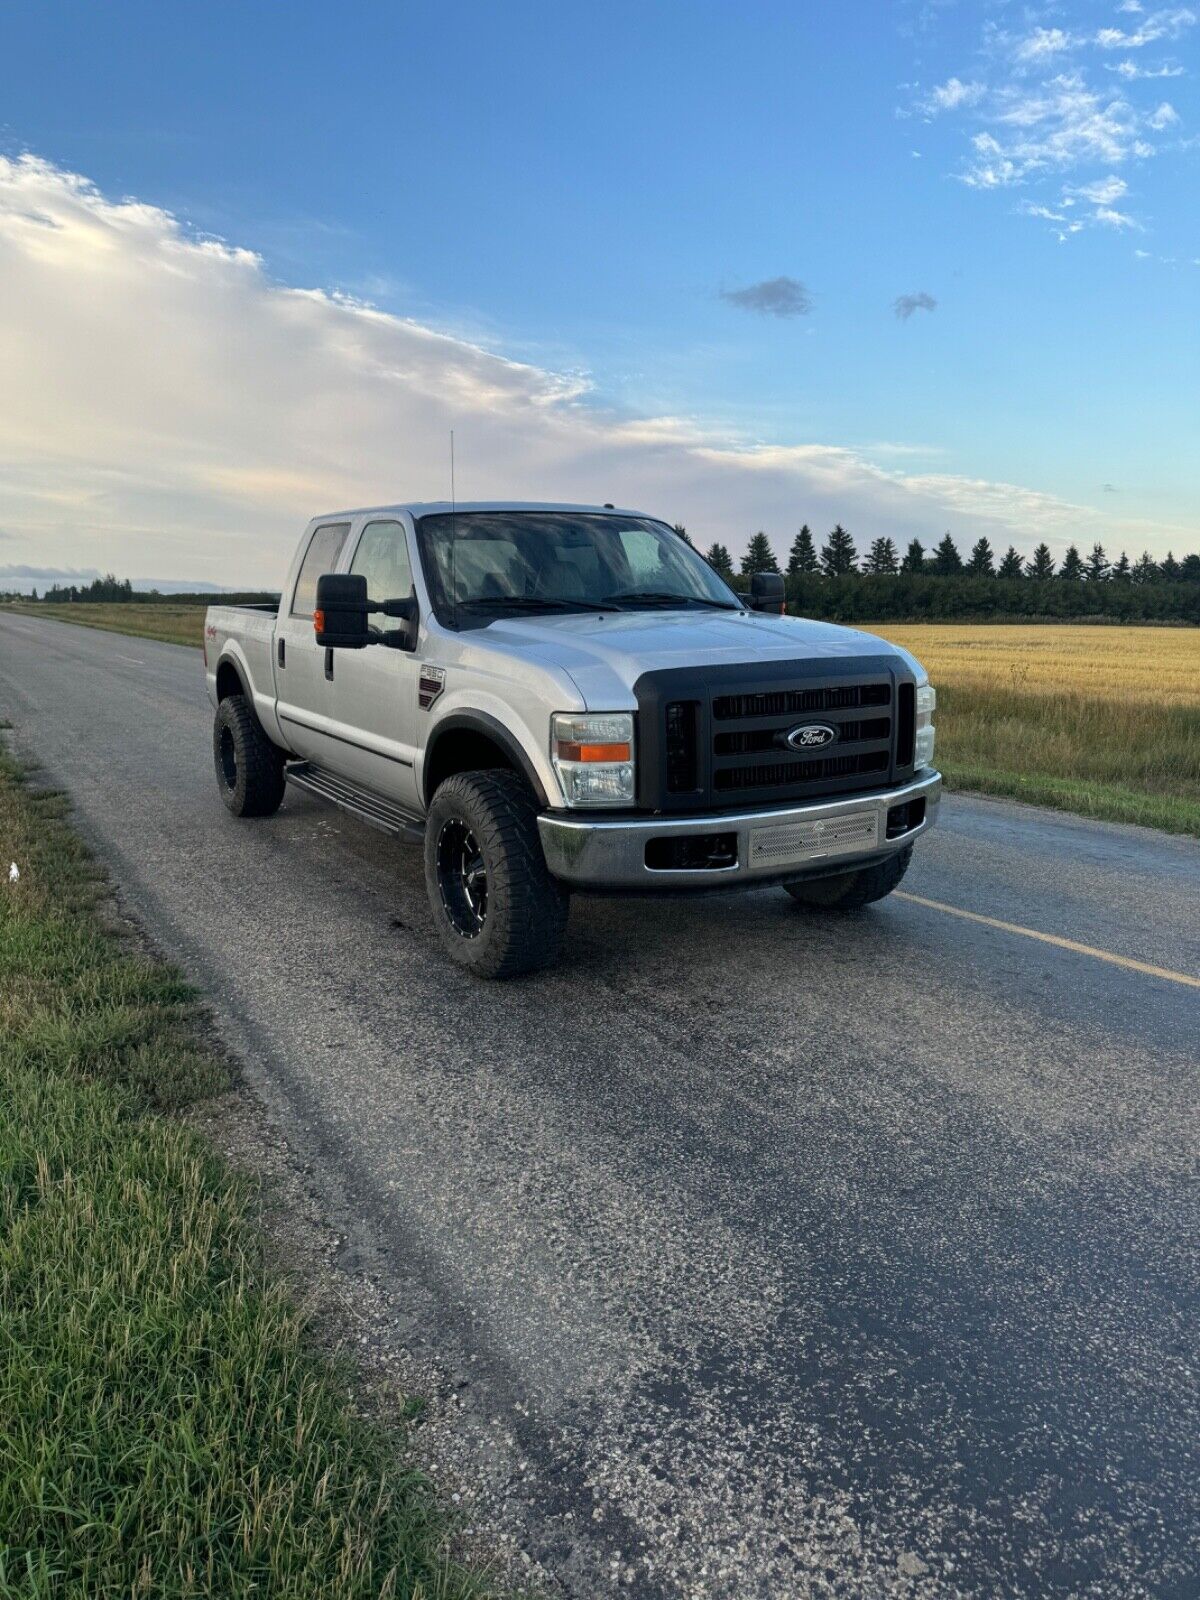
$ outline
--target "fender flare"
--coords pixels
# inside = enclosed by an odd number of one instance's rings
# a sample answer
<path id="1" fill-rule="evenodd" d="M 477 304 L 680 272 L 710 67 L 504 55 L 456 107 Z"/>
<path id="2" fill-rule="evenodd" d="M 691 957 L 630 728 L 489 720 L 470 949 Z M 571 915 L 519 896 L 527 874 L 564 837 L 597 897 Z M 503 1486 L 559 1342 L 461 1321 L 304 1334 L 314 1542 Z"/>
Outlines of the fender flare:
<path id="1" fill-rule="evenodd" d="M 550 803 L 543 783 L 525 749 L 513 733 L 496 718 L 482 711 L 449 712 L 432 730 L 424 751 L 422 769 L 422 788 L 424 802 L 427 808 L 433 796 L 428 792 L 428 775 L 432 757 L 442 736 L 457 731 L 469 731 L 485 736 L 502 749 L 529 784 L 541 808 L 547 809 Z"/>
<path id="2" fill-rule="evenodd" d="M 253 696 L 249 685 L 244 663 L 237 654 L 227 648 L 216 663 L 213 676 L 214 686 L 214 693 L 216 693 L 216 685 L 224 668 L 232 669 L 240 684 L 243 696 L 253 705 Z"/>

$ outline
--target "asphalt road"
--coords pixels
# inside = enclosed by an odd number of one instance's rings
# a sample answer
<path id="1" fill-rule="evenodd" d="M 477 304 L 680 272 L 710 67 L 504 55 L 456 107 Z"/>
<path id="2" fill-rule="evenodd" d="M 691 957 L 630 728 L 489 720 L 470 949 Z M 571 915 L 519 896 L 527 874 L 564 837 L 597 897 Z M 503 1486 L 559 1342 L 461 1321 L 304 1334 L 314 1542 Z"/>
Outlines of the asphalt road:
<path id="1" fill-rule="evenodd" d="M 772 1597 L 815 1595 L 1194 1596 L 1200 1591 L 1200 1295 L 1200 989 L 898 897 L 851 920 L 799 911 L 780 890 L 693 900 L 576 902 L 563 966 L 517 985 L 481 986 L 445 963 L 431 934 L 417 853 L 295 793 L 274 820 L 238 823 L 220 806 L 210 766 L 210 714 L 197 652 L 35 620 L 0 617 L 0 705 L 17 742 L 73 793 L 80 826 L 107 859 L 131 911 L 212 996 L 221 1026 L 330 1205 L 354 1221 L 349 1246 L 390 1295 L 397 1340 L 438 1358 L 459 1386 L 481 1492 L 572 1596 Z M 903 886 L 916 895 L 1184 975 L 1200 976 L 1200 847 L 1194 842 L 982 800 L 951 798 Z"/>

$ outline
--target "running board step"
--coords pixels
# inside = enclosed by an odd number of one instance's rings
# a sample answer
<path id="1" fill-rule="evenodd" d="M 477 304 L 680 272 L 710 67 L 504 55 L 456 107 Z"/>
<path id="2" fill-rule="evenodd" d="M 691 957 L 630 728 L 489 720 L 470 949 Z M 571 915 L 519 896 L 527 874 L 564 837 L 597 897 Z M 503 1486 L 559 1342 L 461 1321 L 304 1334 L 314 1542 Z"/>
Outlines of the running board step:
<path id="1" fill-rule="evenodd" d="M 414 842 L 422 840 L 425 826 L 420 819 L 392 802 L 350 781 L 335 775 L 311 762 L 291 762 L 284 768 L 287 782 L 345 810 L 369 825 L 389 834 Z"/>

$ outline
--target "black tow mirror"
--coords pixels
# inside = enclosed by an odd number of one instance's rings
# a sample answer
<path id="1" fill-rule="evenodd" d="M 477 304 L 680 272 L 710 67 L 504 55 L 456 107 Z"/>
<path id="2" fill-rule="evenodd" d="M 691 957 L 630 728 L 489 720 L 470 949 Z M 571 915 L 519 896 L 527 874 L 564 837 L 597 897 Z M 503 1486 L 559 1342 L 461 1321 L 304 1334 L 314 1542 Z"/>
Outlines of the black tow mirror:
<path id="1" fill-rule="evenodd" d="M 751 576 L 750 609 L 784 615 L 786 607 L 785 585 L 783 576 L 777 572 L 759 572 Z"/>
<path id="2" fill-rule="evenodd" d="M 327 574 L 318 577 L 313 622 L 318 646 L 329 648 L 361 649 L 366 647 L 370 640 L 368 621 L 368 593 L 366 576 L 350 574 Z"/>
<path id="3" fill-rule="evenodd" d="M 385 601 L 378 609 L 387 617 L 401 620 L 401 627 L 384 633 L 383 642 L 411 652 L 416 648 L 419 618 L 419 609 L 415 587 L 406 598 Z"/>

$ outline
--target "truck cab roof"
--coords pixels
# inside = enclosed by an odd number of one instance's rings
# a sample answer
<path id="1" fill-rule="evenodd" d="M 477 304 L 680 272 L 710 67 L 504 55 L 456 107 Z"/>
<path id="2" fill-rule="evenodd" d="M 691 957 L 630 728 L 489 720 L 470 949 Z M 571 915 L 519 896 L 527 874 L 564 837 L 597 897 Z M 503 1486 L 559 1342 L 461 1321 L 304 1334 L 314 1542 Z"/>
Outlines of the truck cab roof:
<path id="1" fill-rule="evenodd" d="M 385 516 L 406 513 L 415 518 L 437 514 L 496 512 L 580 513 L 646 518 L 651 514 L 629 508 L 606 505 L 569 503 L 485 500 L 477 501 L 402 502 L 337 511 L 314 517 L 311 522 L 325 522 L 369 516 Z"/>

